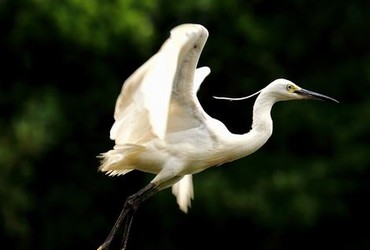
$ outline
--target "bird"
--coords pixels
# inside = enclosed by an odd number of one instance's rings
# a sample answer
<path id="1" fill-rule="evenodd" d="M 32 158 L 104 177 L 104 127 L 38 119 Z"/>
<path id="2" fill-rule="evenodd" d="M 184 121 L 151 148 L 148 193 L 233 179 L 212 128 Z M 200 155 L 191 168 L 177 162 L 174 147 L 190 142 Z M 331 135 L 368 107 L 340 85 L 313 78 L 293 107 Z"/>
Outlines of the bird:
<path id="1" fill-rule="evenodd" d="M 184 23 L 171 29 L 170 36 L 156 53 L 141 66 L 124 82 L 120 93 L 117 99 L 114 112 L 114 123 L 110 131 L 110 139 L 116 141 L 113 149 L 99 155 L 101 162 L 99 170 L 111 176 L 123 175 L 136 170 L 156 175 L 149 183 L 137 192 L 127 198 L 122 211 L 105 241 L 98 249 L 108 249 L 119 227 L 124 224 L 122 244 L 120 249 L 126 249 L 131 225 L 136 211 L 142 203 L 160 191 L 171 187 L 180 209 L 187 213 L 194 195 L 192 176 L 211 167 L 216 166 L 239 159 L 253 153 L 265 144 L 272 134 L 273 130 L 273 122 L 271 116 L 271 109 L 275 103 L 281 101 L 309 99 L 323 100 L 338 103 L 334 98 L 301 88 L 291 81 L 281 78 L 275 80 L 259 91 L 247 97 L 237 98 L 218 97 L 218 99 L 235 100 L 241 100 L 258 95 L 253 106 L 253 115 L 252 124 L 249 132 L 242 134 L 231 133 L 223 123 L 207 114 L 202 107 L 197 97 L 197 93 L 203 80 L 210 74 L 210 68 L 206 66 L 197 68 L 198 61 L 209 35 L 208 31 L 203 25 L 194 23 Z"/>

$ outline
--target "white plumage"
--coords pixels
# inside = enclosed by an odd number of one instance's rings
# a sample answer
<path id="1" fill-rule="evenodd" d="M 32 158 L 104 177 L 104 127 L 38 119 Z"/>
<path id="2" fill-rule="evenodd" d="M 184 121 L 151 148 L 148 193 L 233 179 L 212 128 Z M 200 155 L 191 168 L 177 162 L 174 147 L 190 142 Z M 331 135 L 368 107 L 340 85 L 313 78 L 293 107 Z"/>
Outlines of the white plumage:
<path id="1" fill-rule="evenodd" d="M 196 94 L 202 82 L 211 71 L 207 66 L 196 69 L 199 58 L 208 36 L 208 30 L 199 24 L 184 24 L 174 28 L 169 39 L 164 43 L 160 50 L 126 80 L 117 101 L 114 114 L 115 121 L 110 132 L 110 138 L 116 141 L 113 149 L 103 154 L 100 170 L 112 175 L 121 175 L 133 170 L 137 170 L 154 174 L 154 178 L 147 186 L 128 198 L 124 208 L 110 234 L 100 249 L 108 247 L 118 227 L 123 219 L 127 218 L 123 244 L 125 249 L 134 211 L 145 200 L 164 188 L 171 187 L 181 210 L 187 212 L 194 194 L 192 179 L 192 175 L 213 166 L 219 165 L 249 155 L 257 150 L 268 140 L 272 133 L 273 125 L 270 113 L 273 105 L 278 101 L 305 99 L 317 99 L 338 102 L 331 98 L 311 91 L 305 90 L 285 79 L 277 79 L 258 92 L 258 96 L 253 107 L 253 120 L 251 130 L 244 134 L 231 134 L 223 123 L 209 116 L 203 109 L 197 98 Z M 223 98 L 231 100 L 239 100 L 244 98 Z"/>
<path id="2" fill-rule="evenodd" d="M 123 85 L 121 93 L 118 97 L 114 114 L 115 121 L 110 132 L 110 138 L 116 142 L 114 149 L 102 154 L 103 158 L 100 170 L 112 175 L 121 175 L 135 169 L 155 174 L 162 172 L 162 178 L 157 178 L 157 182 L 166 182 L 163 188 L 173 183 L 169 180 L 173 178 L 177 180 L 182 177 L 184 171 L 171 171 L 172 175 L 164 170 L 165 162 L 170 158 L 175 159 L 181 146 L 190 146 L 197 140 L 202 138 L 195 138 L 194 130 L 202 127 L 203 117 L 205 113 L 197 100 L 196 93 L 205 77 L 211 72 L 207 66 L 195 70 L 201 52 L 209 33 L 203 26 L 192 24 L 185 24 L 177 27 L 171 31 L 171 37 L 166 41 L 158 52 L 128 78 Z M 190 200 L 193 196 L 192 177 L 188 176 L 176 185 L 173 190 L 181 209 L 185 212 L 190 204 Z M 188 134 L 193 137 L 191 141 L 185 142 L 182 137 Z"/>

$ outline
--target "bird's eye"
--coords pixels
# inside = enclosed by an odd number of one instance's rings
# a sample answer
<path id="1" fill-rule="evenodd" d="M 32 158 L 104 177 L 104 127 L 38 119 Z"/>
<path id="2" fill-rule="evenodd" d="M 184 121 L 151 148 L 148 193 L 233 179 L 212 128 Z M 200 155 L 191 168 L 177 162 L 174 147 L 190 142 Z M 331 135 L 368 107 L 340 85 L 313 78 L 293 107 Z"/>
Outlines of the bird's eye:
<path id="1" fill-rule="evenodd" d="M 294 87 L 292 84 L 287 84 L 286 88 L 288 92 L 293 92 L 295 88 Z"/>

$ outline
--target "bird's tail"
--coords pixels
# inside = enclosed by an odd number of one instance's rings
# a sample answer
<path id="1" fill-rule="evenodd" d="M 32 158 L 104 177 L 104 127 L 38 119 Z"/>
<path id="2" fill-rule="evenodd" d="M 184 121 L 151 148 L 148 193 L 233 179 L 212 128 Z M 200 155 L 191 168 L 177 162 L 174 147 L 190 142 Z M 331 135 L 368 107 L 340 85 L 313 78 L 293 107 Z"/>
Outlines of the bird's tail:
<path id="1" fill-rule="evenodd" d="M 188 209 L 191 205 L 191 201 L 194 197 L 193 184 L 192 180 L 192 176 L 193 175 L 189 174 L 183 177 L 179 182 L 175 183 L 172 187 L 172 192 L 176 197 L 179 207 L 183 212 L 187 213 Z"/>
<path id="2" fill-rule="evenodd" d="M 144 151 L 144 147 L 134 144 L 126 144 L 122 145 L 117 145 L 111 150 L 105 153 L 100 154 L 97 158 L 101 158 L 101 164 L 98 171 L 106 172 L 109 176 L 123 175 L 133 170 L 134 170 L 135 160 L 138 154 Z"/>

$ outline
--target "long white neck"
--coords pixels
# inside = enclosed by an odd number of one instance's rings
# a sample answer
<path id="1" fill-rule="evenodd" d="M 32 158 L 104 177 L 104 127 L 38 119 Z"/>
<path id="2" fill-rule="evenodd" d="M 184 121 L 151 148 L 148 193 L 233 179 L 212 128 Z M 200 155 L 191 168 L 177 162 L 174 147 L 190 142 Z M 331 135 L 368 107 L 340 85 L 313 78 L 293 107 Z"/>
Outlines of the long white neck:
<path id="1" fill-rule="evenodd" d="M 247 133 L 240 135 L 234 135 L 234 148 L 235 158 L 240 158 L 251 154 L 257 150 L 264 145 L 271 135 L 273 130 L 273 122 L 271 118 L 271 111 L 272 107 L 275 102 L 272 97 L 267 95 L 262 91 L 256 100 L 253 109 L 253 119 L 252 126 L 251 130 Z"/>
<path id="2" fill-rule="evenodd" d="M 275 102 L 271 97 L 262 92 L 257 98 L 254 105 L 253 110 L 253 117 L 252 128 L 250 132 L 248 133 L 256 131 L 259 135 L 263 137 L 267 137 L 266 140 L 271 136 L 273 128 L 273 122 L 271 116 L 271 111 L 272 107 Z"/>

